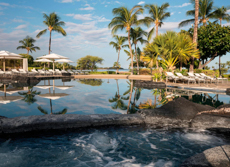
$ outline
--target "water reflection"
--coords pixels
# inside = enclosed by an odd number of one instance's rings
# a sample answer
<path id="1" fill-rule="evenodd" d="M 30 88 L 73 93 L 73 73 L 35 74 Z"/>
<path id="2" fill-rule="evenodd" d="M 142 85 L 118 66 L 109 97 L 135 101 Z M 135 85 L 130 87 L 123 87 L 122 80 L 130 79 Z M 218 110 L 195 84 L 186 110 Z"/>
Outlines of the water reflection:
<path id="1" fill-rule="evenodd" d="M 79 79 L 78 81 L 79 83 L 93 86 L 101 86 L 103 82 L 102 79 Z"/>
<path id="2" fill-rule="evenodd" d="M 0 96 L 0 103 L 2 104 L 6 104 L 16 101 L 20 100 L 23 98 L 20 96 L 8 96 L 5 94 L 12 94 L 22 90 L 23 89 L 16 89 L 12 87 L 9 85 L 5 84 L 1 84 L 0 90 L 3 92 L 4 92 L 4 96 Z"/>
<path id="3" fill-rule="evenodd" d="M 40 94 L 42 92 L 35 90 L 33 90 L 33 87 L 29 89 L 28 92 L 18 92 L 19 95 L 23 96 L 23 99 L 21 100 L 25 101 L 28 105 L 35 103 L 37 100 L 35 97 L 35 96 Z"/>
<path id="4" fill-rule="evenodd" d="M 56 100 L 62 97 L 68 96 L 70 94 L 62 93 L 55 93 L 55 87 L 59 88 L 60 89 L 65 90 L 70 88 L 74 86 L 65 86 L 63 81 L 63 86 L 55 86 L 55 82 L 53 79 L 53 87 L 52 85 L 53 89 L 52 88 L 53 92 L 51 93 L 50 81 L 47 83 L 49 83 L 48 87 L 46 87 L 45 83 L 45 81 L 43 86 L 42 84 L 42 88 L 49 88 L 47 89 L 49 89 L 49 93 L 38 95 L 41 97 L 49 99 L 50 105 L 50 114 L 66 114 L 67 112 L 67 108 L 62 109 L 62 110 L 57 112 L 53 112 L 52 101 L 52 100 Z M 48 114 L 48 111 L 43 108 L 40 106 L 37 107 L 40 112 L 44 114 Z"/>

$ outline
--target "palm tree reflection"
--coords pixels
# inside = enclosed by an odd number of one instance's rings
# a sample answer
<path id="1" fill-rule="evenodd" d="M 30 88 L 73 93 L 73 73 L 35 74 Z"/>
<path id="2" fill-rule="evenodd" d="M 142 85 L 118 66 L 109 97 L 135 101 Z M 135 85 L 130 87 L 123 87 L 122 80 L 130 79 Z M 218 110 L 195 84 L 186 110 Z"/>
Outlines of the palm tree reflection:
<path id="1" fill-rule="evenodd" d="M 35 90 L 34 92 L 33 88 L 32 86 L 32 88 L 27 91 L 29 92 L 19 92 L 17 93 L 25 98 L 21 99 L 26 102 L 26 103 L 30 105 L 31 104 L 32 104 L 38 100 L 35 98 L 35 96 L 40 94 L 42 92 Z"/>

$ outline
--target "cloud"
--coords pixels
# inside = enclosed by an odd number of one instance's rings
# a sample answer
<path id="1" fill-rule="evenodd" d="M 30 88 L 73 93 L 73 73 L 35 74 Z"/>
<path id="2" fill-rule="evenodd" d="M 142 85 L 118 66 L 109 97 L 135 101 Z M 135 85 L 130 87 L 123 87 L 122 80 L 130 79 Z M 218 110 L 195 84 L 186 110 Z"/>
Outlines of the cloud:
<path id="1" fill-rule="evenodd" d="M 183 4 L 178 6 L 174 6 L 172 7 L 176 7 L 180 8 L 185 7 L 191 5 L 191 3 L 185 3 Z"/>
<path id="2" fill-rule="evenodd" d="M 140 5 L 141 5 L 145 3 L 145 1 L 141 1 L 137 4 Z"/>
<path id="3" fill-rule="evenodd" d="M 120 4 L 122 3 L 118 1 L 117 1 L 114 2 Z"/>
<path id="4" fill-rule="evenodd" d="M 85 4 L 86 7 L 84 8 L 80 8 L 80 10 L 95 10 L 93 6 L 92 8 L 89 4 Z"/>
<path id="5" fill-rule="evenodd" d="M 10 6 L 10 4 L 8 3 L 0 3 L 1 6 Z"/>
<path id="6" fill-rule="evenodd" d="M 164 24 L 162 25 L 163 26 L 158 29 L 162 30 L 167 30 L 165 31 L 170 30 L 177 29 L 180 22 L 164 22 Z"/>
<path id="7" fill-rule="evenodd" d="M 20 25 L 15 28 L 16 29 L 22 29 L 27 27 L 27 25 L 25 24 L 21 25 Z"/>
<path id="8" fill-rule="evenodd" d="M 177 12 L 180 14 L 182 12 Z"/>
<path id="9" fill-rule="evenodd" d="M 175 13 L 176 12 L 171 12 L 170 15 L 174 15 Z"/>
<path id="10" fill-rule="evenodd" d="M 11 21 L 15 22 L 19 22 L 20 23 L 25 21 L 21 19 L 14 19 Z"/>
<path id="11" fill-rule="evenodd" d="M 92 20 L 92 14 L 66 14 L 66 16 L 70 16 L 77 20 L 87 21 Z"/>
<path id="12" fill-rule="evenodd" d="M 88 21 L 95 20 L 99 22 L 106 22 L 111 20 L 104 18 L 106 17 L 100 16 L 102 17 L 96 16 L 91 15 L 93 14 L 66 14 L 66 16 L 68 16 L 72 17 L 77 20 Z"/>
<path id="13" fill-rule="evenodd" d="M 226 11 L 228 12 L 226 13 L 230 13 L 230 9 Z"/>
<path id="14" fill-rule="evenodd" d="M 74 1 L 72 0 L 62 0 L 61 3 L 72 3 Z"/>

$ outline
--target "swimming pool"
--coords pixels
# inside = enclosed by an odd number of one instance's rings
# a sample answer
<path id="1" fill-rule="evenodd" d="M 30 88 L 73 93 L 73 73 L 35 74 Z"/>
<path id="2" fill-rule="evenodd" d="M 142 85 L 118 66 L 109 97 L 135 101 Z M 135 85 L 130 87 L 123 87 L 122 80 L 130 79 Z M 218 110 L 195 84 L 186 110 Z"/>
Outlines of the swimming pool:
<path id="1" fill-rule="evenodd" d="M 210 105 L 216 107 L 224 103 L 229 103 L 230 99 L 230 96 L 222 94 L 198 93 L 191 91 L 185 92 L 185 91 L 165 89 L 147 89 L 135 87 L 135 82 L 133 88 L 131 83 L 136 81 L 125 80 L 105 79 L 83 79 L 69 80 L 67 81 L 59 79 L 60 80 L 43 80 L 32 85 L 25 86 L 15 83 L 3 84 L 0 88 L 0 115 L 10 118 L 14 117 L 25 116 L 51 114 L 111 114 L 109 113 L 118 114 L 126 114 L 128 109 L 129 113 L 133 113 L 142 108 L 153 108 L 161 106 L 174 98 L 174 96 L 182 96 L 195 102 Z M 132 96 L 130 96 L 131 86 L 132 88 Z M 4 93 L 4 85 L 6 89 Z M 130 101 L 129 108 L 127 107 Z"/>

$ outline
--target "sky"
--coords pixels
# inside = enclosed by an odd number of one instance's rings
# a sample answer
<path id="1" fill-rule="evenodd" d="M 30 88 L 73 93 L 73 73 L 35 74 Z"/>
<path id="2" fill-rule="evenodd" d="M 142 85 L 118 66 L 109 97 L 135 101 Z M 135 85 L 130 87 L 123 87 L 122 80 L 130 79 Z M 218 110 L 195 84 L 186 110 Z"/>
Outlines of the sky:
<path id="1" fill-rule="evenodd" d="M 189 0 L 170 0 L 166 1 L 158 0 L 125 0 L 121 1 L 113 0 L 32 0 L 0 0 L 0 50 L 5 50 L 16 53 L 26 53 L 26 50 L 17 50 L 16 48 L 20 45 L 18 41 L 23 39 L 28 35 L 36 39 L 35 45 L 40 47 L 42 49 L 31 54 L 34 58 L 48 54 L 49 32 L 37 39 L 36 36 L 40 31 L 47 28 L 43 23 L 44 20 L 43 13 L 49 14 L 52 12 L 56 12 L 66 24 L 63 28 L 64 28 L 68 35 L 65 37 L 55 32 L 52 33 L 51 49 L 53 53 L 68 57 L 75 62 L 70 64 L 76 65 L 77 59 L 89 55 L 101 57 L 104 59 L 102 67 L 111 67 L 115 61 L 117 61 L 117 51 L 109 45 L 109 41 L 113 41 L 111 30 L 108 29 L 108 25 L 113 17 L 112 9 L 123 6 L 130 8 L 136 5 L 155 4 L 160 5 L 165 2 L 169 2 L 170 6 L 167 11 L 171 13 L 171 16 L 164 21 L 164 25 L 159 29 L 159 33 L 163 33 L 169 30 L 179 32 L 178 24 L 183 20 L 191 18 L 186 15 L 186 11 L 193 9 L 193 6 Z M 120 63 L 123 68 L 128 68 L 130 61 L 126 61 L 128 56 L 121 50 Z M 214 0 L 214 6 L 220 7 L 230 5 L 230 1 L 226 0 Z M 230 52 L 228 54 L 222 57 L 222 63 L 229 60 Z M 218 62 L 218 57 L 208 65 L 217 67 L 214 62 Z M 144 14 L 139 16 L 140 19 L 147 15 L 147 10 L 145 10 Z M 125 29 L 123 32 L 118 32 L 117 35 L 126 35 Z M 153 25 L 149 27 L 143 27 L 144 30 L 148 31 Z M 191 25 L 181 28 L 187 30 Z M 222 22 L 226 25 L 230 25 L 230 23 Z M 140 49 L 144 46 L 140 45 Z"/>

